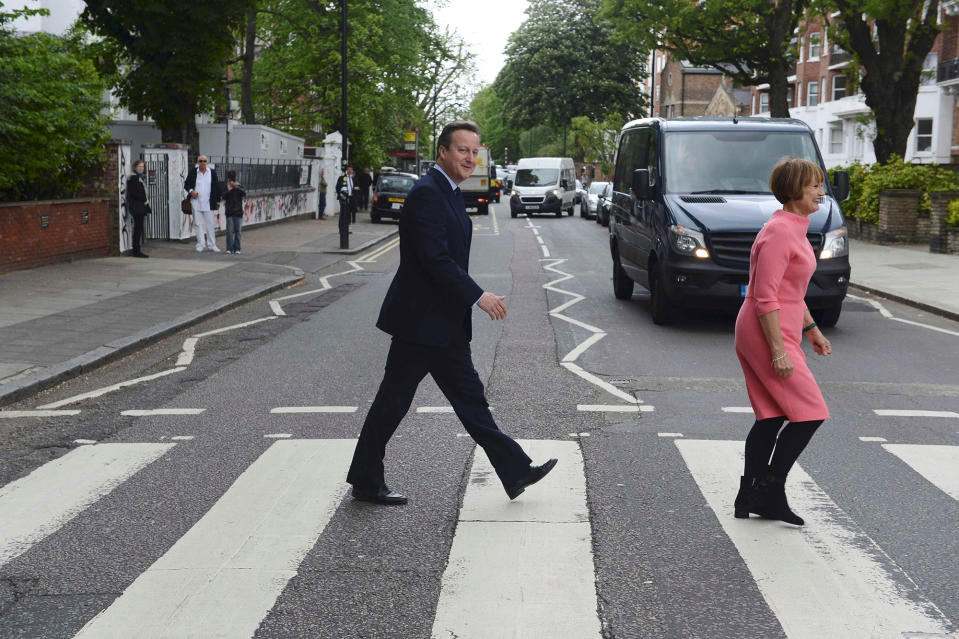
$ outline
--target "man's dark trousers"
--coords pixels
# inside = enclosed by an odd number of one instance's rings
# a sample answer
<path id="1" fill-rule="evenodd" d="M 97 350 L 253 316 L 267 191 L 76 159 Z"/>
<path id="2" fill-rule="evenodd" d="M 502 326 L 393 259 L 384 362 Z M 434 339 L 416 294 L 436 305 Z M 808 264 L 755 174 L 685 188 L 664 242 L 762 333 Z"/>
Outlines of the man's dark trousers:
<path id="1" fill-rule="evenodd" d="M 481 380 L 472 364 L 469 343 L 465 341 L 442 347 L 420 345 L 394 338 L 391 344 L 384 377 L 363 426 L 346 481 L 357 487 L 374 492 L 385 487 L 383 460 L 387 443 L 408 411 L 420 381 L 429 373 L 448 400 L 470 436 L 483 448 L 502 482 L 508 486 L 528 473 L 531 461 L 519 445 L 497 427 L 489 410 Z"/>

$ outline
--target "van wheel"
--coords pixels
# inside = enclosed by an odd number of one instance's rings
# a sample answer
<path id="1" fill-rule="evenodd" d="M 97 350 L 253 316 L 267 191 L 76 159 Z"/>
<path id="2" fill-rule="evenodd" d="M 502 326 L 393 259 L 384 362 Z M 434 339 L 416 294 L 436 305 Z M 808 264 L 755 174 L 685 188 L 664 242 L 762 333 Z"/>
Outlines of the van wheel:
<path id="1" fill-rule="evenodd" d="M 649 272 L 650 280 L 650 301 L 652 318 L 655 324 L 663 326 L 672 324 L 676 322 L 678 318 L 678 312 L 671 304 L 663 288 L 662 280 L 666 278 L 659 267 Z"/>
<path id="2" fill-rule="evenodd" d="M 614 294 L 617 299 L 623 300 L 627 300 L 631 298 L 633 293 L 634 283 L 625 272 L 620 263 L 618 256 L 614 252 L 613 257 L 613 284 Z"/>
<path id="3" fill-rule="evenodd" d="M 815 309 L 811 309 L 811 314 L 817 325 L 826 328 L 834 327 L 837 323 L 841 313 L 842 307 L 842 303 L 840 302 L 834 305 L 825 308 Z"/>

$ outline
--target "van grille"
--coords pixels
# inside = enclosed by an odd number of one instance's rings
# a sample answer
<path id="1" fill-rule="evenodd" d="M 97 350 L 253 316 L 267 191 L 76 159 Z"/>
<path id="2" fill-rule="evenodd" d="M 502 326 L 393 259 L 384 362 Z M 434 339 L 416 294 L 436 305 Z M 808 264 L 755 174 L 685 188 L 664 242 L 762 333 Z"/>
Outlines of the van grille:
<path id="1" fill-rule="evenodd" d="M 719 196 L 689 195 L 685 195 L 680 198 L 683 202 L 701 204 L 721 204 L 726 203 L 726 199 Z"/>
<path id="2" fill-rule="evenodd" d="M 527 204 L 536 204 L 541 203 L 545 200 L 544 196 L 521 196 L 520 199 L 522 203 Z"/>
<path id="3" fill-rule="evenodd" d="M 746 232 L 721 232 L 711 234 L 712 253 L 716 261 L 726 266 L 737 268 L 748 268 L 751 249 L 758 233 Z M 820 233 L 807 233 L 807 238 L 817 256 L 822 246 L 824 236 Z"/>

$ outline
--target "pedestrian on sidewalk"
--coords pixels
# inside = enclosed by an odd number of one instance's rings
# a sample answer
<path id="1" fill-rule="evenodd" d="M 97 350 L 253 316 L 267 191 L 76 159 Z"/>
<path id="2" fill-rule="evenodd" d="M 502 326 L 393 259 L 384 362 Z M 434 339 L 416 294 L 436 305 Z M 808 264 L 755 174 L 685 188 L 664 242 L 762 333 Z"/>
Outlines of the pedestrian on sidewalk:
<path id="1" fill-rule="evenodd" d="M 393 336 L 383 378 L 362 428 L 347 477 L 355 499 L 384 504 L 406 504 L 406 496 L 390 490 L 385 481 L 383 462 L 388 441 L 408 411 L 420 381 L 429 373 L 450 402 L 470 436 L 483 448 L 511 500 L 517 498 L 526 488 L 544 478 L 557 462 L 554 458 L 536 467 L 520 446 L 498 428 L 489 410 L 482 383 L 472 363 L 470 347 L 472 307 L 477 306 L 494 320 L 506 318 L 505 298 L 483 290 L 467 273 L 472 229 L 458 185 L 475 169 L 479 150 L 479 129 L 474 122 L 458 121 L 446 125 L 438 140 L 438 159 L 435 166 L 409 192 L 399 226 L 400 264 L 381 308 L 376 327 Z"/>
<path id="2" fill-rule="evenodd" d="M 369 209 L 370 188 L 373 184 L 373 180 L 369 168 L 364 168 L 362 174 L 358 177 L 360 192 L 359 191 L 361 206 L 364 211 Z"/>
<path id="3" fill-rule="evenodd" d="M 184 188 L 191 198 L 197 241 L 196 249 L 198 253 L 206 249 L 219 253 L 216 243 L 216 226 L 214 214 L 218 209 L 222 193 L 220 183 L 215 169 L 208 168 L 208 158 L 201 154 L 197 159 L 197 165 L 190 170 Z"/>
<path id="4" fill-rule="evenodd" d="M 775 212 L 759 233 L 751 250 L 749 280 L 745 300 L 738 315 L 735 331 L 735 348 L 744 373 L 747 391 L 756 419 L 745 441 L 745 465 L 734 507 L 736 518 L 748 518 L 750 513 L 803 526 L 803 519 L 791 511 L 784 490 L 787 475 L 817 429 L 829 415 L 823 396 L 807 365 L 801 346 L 803 334 L 807 337 L 818 355 L 831 354 L 831 344 L 818 329 L 803 299 L 816 265 L 816 257 L 806 235 L 809 224 L 808 216 L 818 210 L 825 176 L 819 166 L 809 160 L 784 158 L 774 168 L 769 182 L 770 190 L 783 206 Z"/>
<path id="5" fill-rule="evenodd" d="M 244 189 L 237 181 L 237 172 L 231 169 L 228 173 L 227 191 L 224 195 L 226 222 L 227 246 L 227 252 L 231 254 L 241 254 L 241 231 L 243 215 L 243 199 L 246 194 Z"/>
<path id="6" fill-rule="evenodd" d="M 353 165 L 347 165 L 345 169 L 345 173 L 339 177 L 335 185 L 335 189 L 340 206 L 340 215 L 349 215 L 351 218 L 351 223 L 355 223 L 359 187 L 354 174 L 355 171 Z"/>
<path id="7" fill-rule="evenodd" d="M 318 215 L 318 219 L 325 219 L 326 200 L 327 194 L 328 184 L 325 178 L 325 169 L 321 169 L 319 192 Z"/>
<path id="8" fill-rule="evenodd" d="M 141 251 L 141 247 L 144 231 L 145 216 L 150 213 L 150 206 L 147 200 L 144 175 L 145 171 L 145 164 L 143 160 L 137 160 L 132 164 L 133 172 L 126 182 L 126 194 L 127 210 L 133 219 L 132 246 L 131 257 L 144 258 L 150 257 Z"/>

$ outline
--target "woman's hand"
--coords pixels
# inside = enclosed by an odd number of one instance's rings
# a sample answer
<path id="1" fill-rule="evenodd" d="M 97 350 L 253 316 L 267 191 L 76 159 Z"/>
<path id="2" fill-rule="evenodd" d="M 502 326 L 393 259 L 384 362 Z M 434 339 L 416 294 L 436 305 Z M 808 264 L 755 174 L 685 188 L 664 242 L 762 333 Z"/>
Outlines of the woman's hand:
<path id="1" fill-rule="evenodd" d="M 793 373 L 794 367 L 788 354 L 784 351 L 776 352 L 772 352 L 772 366 L 777 375 L 786 378 L 790 377 Z"/>
<path id="2" fill-rule="evenodd" d="M 831 354 L 831 342 L 816 328 L 807 333 L 808 338 L 816 353 L 823 356 Z"/>

